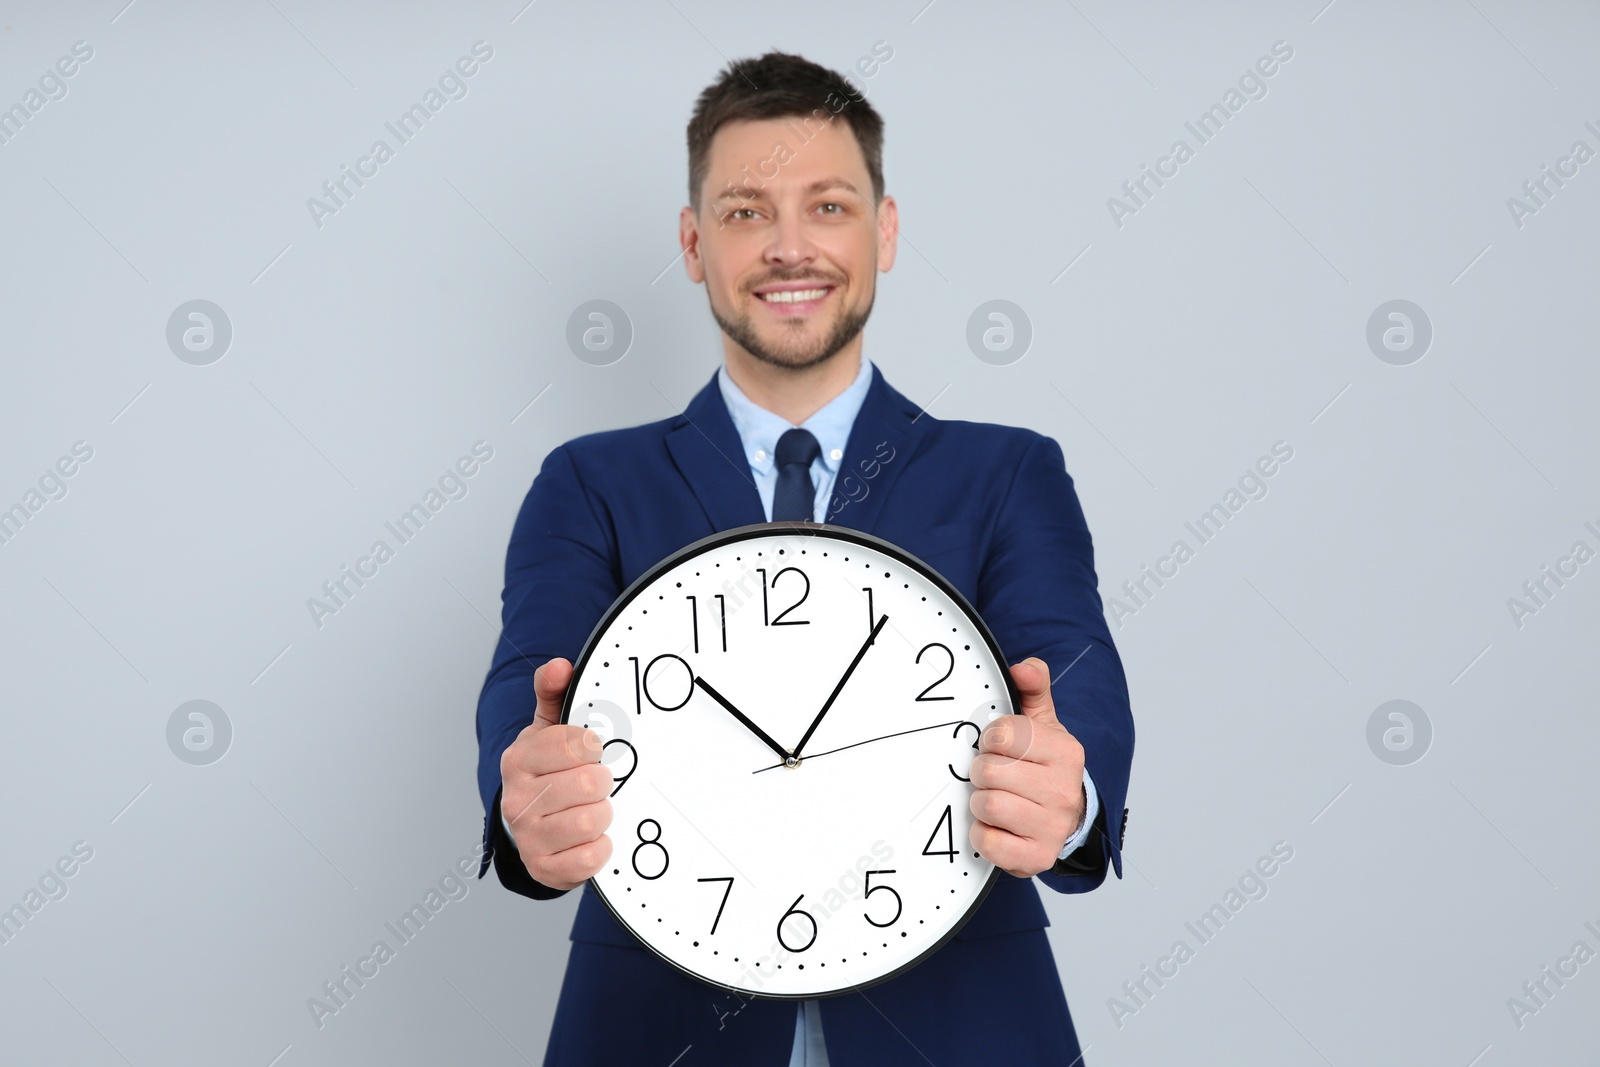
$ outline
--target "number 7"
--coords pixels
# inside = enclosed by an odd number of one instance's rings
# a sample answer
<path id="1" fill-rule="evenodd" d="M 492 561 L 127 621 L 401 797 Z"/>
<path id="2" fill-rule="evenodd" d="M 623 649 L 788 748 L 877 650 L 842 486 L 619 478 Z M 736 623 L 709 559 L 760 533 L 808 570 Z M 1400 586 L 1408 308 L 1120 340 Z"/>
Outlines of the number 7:
<path id="1" fill-rule="evenodd" d="M 727 883 L 710 931 L 713 936 L 716 932 L 717 926 L 731 890 L 734 879 L 730 875 L 721 877 L 705 878 L 696 879 L 700 883 L 723 881 Z"/>

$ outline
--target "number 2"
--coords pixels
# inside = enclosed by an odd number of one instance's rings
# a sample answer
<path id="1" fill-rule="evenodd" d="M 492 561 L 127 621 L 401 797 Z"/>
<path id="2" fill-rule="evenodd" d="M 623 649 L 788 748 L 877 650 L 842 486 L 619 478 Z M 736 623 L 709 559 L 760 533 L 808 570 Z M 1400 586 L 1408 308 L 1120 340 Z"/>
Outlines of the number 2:
<path id="1" fill-rule="evenodd" d="M 944 644 L 935 642 L 924 646 L 918 653 L 915 662 L 919 664 L 924 653 L 936 648 L 944 651 L 949 659 L 949 664 L 944 674 L 929 685 L 916 696 L 915 701 L 933 701 L 954 700 L 953 696 L 948 695 L 938 696 L 928 696 L 931 690 L 949 678 L 953 672 L 954 656 L 950 648 Z"/>

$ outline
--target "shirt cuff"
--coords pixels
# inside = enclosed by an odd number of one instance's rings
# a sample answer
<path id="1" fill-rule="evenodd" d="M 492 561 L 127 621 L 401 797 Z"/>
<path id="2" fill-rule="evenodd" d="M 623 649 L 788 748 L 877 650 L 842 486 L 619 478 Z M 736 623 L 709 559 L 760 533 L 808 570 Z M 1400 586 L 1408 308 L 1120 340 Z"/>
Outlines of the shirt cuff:
<path id="1" fill-rule="evenodd" d="M 1064 860 L 1087 840 L 1099 811 L 1100 804 L 1096 789 L 1086 768 L 1083 774 L 1083 785 L 1086 796 L 1086 806 L 1079 829 L 1067 840 L 1057 859 Z"/>

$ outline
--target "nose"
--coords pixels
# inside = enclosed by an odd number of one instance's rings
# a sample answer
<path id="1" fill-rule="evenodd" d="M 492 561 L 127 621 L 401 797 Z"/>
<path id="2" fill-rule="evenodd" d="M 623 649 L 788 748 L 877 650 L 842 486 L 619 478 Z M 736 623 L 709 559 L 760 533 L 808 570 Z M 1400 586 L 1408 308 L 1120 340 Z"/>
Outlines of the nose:
<path id="1" fill-rule="evenodd" d="M 771 232 L 771 239 L 764 253 L 764 261 L 770 265 L 795 266 L 809 264 L 816 258 L 816 246 L 810 239 L 800 216 L 792 212 L 783 212 Z"/>

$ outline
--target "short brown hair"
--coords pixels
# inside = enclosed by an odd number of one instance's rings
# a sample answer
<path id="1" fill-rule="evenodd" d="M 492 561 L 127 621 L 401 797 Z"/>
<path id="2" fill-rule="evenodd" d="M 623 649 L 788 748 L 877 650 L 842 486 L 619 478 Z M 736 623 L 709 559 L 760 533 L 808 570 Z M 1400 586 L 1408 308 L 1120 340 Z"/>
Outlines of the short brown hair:
<path id="1" fill-rule="evenodd" d="M 823 123 L 835 117 L 844 118 L 863 154 L 871 181 L 874 210 L 883 197 L 885 188 L 882 170 L 883 120 L 858 88 L 838 73 L 793 54 L 771 51 L 757 58 L 732 61 L 717 80 L 700 94 L 687 129 L 690 204 L 698 214 L 702 187 L 707 173 L 710 144 L 717 130 L 729 122 L 790 117 L 810 118 L 821 111 Z"/>

